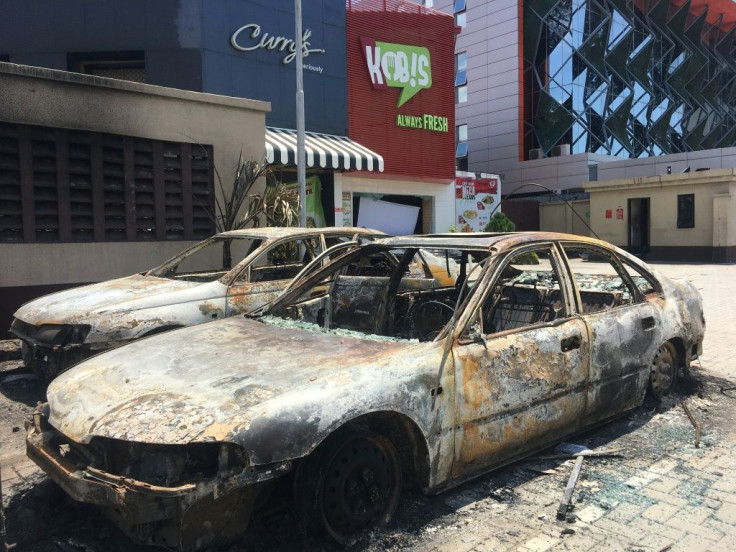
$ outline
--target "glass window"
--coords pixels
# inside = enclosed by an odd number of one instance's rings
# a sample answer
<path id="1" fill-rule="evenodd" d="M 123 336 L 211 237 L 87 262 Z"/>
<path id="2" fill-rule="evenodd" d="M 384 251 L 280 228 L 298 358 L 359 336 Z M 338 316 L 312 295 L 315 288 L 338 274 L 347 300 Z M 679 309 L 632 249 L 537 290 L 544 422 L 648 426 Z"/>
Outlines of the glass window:
<path id="1" fill-rule="evenodd" d="M 459 86 L 468 84 L 467 83 L 467 75 L 466 71 L 459 71 L 456 73 L 455 80 L 455 86 Z"/>
<path id="2" fill-rule="evenodd" d="M 423 3 L 424 7 L 431 8 L 433 7 L 433 0 L 423 0 L 422 5 Z"/>
<path id="3" fill-rule="evenodd" d="M 564 250 L 568 260 L 575 283 L 580 295 L 582 314 L 592 314 L 620 306 L 634 303 L 636 296 L 633 289 L 621 276 L 609 257 L 596 249 L 583 247 L 563 246 Z"/>
<path id="4" fill-rule="evenodd" d="M 462 85 L 464 86 L 460 86 L 456 87 L 456 103 L 462 103 L 467 102 L 467 85 Z"/>
<path id="5" fill-rule="evenodd" d="M 465 71 L 467 70 L 467 52 L 460 52 L 455 55 L 455 68 L 456 72 Z"/>
<path id="6" fill-rule="evenodd" d="M 677 196 L 677 228 L 694 228 L 694 194 L 682 194 Z"/>
<path id="7" fill-rule="evenodd" d="M 462 124 L 456 126 L 456 158 L 460 158 L 467 157 L 468 153 L 468 142 L 467 144 L 468 136 L 468 124 Z"/>
<path id="8" fill-rule="evenodd" d="M 466 24 L 466 12 L 455 13 L 455 22 L 456 26 L 465 28 Z"/>
<path id="9" fill-rule="evenodd" d="M 457 13 L 462 12 L 466 10 L 466 0 L 454 0 L 454 13 Z"/>

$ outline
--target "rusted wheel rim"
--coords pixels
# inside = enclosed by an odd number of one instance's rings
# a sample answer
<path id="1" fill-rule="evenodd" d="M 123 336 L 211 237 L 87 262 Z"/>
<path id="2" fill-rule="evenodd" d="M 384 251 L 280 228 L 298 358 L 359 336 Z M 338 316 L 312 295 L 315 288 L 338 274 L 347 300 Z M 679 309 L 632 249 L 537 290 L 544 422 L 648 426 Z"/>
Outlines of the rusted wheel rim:
<path id="1" fill-rule="evenodd" d="M 340 447 L 330 461 L 323 481 L 322 494 L 322 513 L 324 524 L 328 532 L 338 541 L 344 543 L 348 542 L 351 536 L 366 528 L 389 521 L 397 506 L 400 492 L 400 475 L 397 453 L 389 441 L 377 435 L 353 438 Z"/>
<path id="2" fill-rule="evenodd" d="M 677 357 L 676 352 L 672 344 L 668 342 L 660 346 L 655 355 L 652 361 L 651 372 L 651 385 L 652 393 L 656 398 L 660 398 L 670 392 L 674 384 L 677 374 Z"/>

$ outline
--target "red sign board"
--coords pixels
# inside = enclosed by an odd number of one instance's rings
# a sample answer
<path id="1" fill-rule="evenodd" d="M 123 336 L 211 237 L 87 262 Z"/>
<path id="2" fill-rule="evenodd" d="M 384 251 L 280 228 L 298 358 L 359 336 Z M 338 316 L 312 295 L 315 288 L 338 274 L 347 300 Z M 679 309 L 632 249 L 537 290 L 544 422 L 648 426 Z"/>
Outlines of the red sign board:
<path id="1" fill-rule="evenodd" d="M 455 28 L 453 15 L 426 8 L 408 0 L 348 0 L 346 16 L 349 136 L 384 157 L 384 174 L 449 180 L 455 177 L 455 139 L 454 56 Z"/>
<path id="2" fill-rule="evenodd" d="M 606 209 L 605 214 L 605 218 L 607 219 L 611 219 L 612 217 L 612 210 L 610 209 Z"/>
<path id="3" fill-rule="evenodd" d="M 624 212 L 623 208 L 618 208 L 616 211 L 616 218 L 619 219 L 623 219 L 624 217 Z"/>

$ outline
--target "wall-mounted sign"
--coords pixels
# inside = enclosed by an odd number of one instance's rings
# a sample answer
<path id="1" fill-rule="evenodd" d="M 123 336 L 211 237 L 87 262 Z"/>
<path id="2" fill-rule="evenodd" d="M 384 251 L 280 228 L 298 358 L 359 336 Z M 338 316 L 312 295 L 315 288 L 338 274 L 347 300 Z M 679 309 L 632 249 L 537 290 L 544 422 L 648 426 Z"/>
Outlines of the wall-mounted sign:
<path id="1" fill-rule="evenodd" d="M 232 47 L 237 50 L 245 52 L 263 49 L 271 51 L 275 51 L 286 54 L 282 59 L 282 64 L 288 64 L 295 59 L 296 53 L 296 43 L 294 39 L 278 36 L 271 36 L 266 32 L 262 32 L 260 25 L 253 23 L 249 23 L 239 28 L 231 35 L 230 42 Z M 303 31 L 302 50 L 304 59 L 311 54 L 324 54 L 326 50 L 318 48 L 310 48 L 311 44 L 309 40 L 312 34 L 311 30 L 307 29 Z M 318 72 L 322 72 L 320 67 Z"/>
<path id="2" fill-rule="evenodd" d="M 616 218 L 620 220 L 622 220 L 624 217 L 624 212 L 623 208 L 618 207 L 616 211 Z"/>
<path id="3" fill-rule="evenodd" d="M 448 132 L 448 117 L 438 116 L 428 114 L 424 114 L 421 116 L 417 116 L 398 114 L 396 121 L 396 125 L 402 127 L 429 130 L 439 132 Z"/>
<path id="4" fill-rule="evenodd" d="M 612 217 L 612 210 L 610 209 L 606 209 L 605 212 L 605 218 L 607 219 L 611 219 Z"/>
<path id="5" fill-rule="evenodd" d="M 342 194 L 342 207 L 341 209 L 343 221 L 343 226 L 354 226 L 353 217 L 352 207 L 353 203 L 353 193 L 350 191 L 347 192 L 343 191 Z M 337 214 L 336 217 L 337 220 Z"/>
<path id="6" fill-rule="evenodd" d="M 373 39 L 361 37 L 361 44 L 371 82 L 373 88 L 384 90 L 390 87 L 397 87 L 402 89 L 397 105 L 399 108 L 421 90 L 432 87 L 432 75 L 429 49 L 422 47 L 384 42 L 379 42 Z"/>
<path id="7" fill-rule="evenodd" d="M 456 198 L 455 202 L 456 224 L 458 231 L 464 232 L 483 231 L 486 224 L 490 221 L 491 213 L 500 199 L 500 181 L 498 177 L 477 178 L 469 177 L 457 177 L 455 182 Z"/>
<path id="8" fill-rule="evenodd" d="M 306 179 L 305 185 L 306 189 L 306 199 L 305 197 L 306 211 L 307 227 L 312 228 L 326 226 L 325 217 L 321 201 L 321 181 L 317 175 L 313 175 Z M 299 191 L 299 184 L 296 182 L 285 184 L 287 198 L 290 200 L 297 200 Z"/>

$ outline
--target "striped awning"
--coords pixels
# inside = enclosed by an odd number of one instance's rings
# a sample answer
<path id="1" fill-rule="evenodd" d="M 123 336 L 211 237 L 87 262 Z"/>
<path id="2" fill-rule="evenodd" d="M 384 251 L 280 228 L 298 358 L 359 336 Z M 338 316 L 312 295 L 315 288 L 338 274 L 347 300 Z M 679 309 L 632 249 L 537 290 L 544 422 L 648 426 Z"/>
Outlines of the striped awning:
<path id="1" fill-rule="evenodd" d="M 382 156 L 344 136 L 333 135 L 310 132 L 305 132 L 306 167 L 345 170 L 361 170 L 382 172 L 384 168 L 384 162 Z M 296 165 L 297 141 L 297 131 L 292 129 L 266 127 L 266 159 L 269 164 L 282 165 Z"/>

